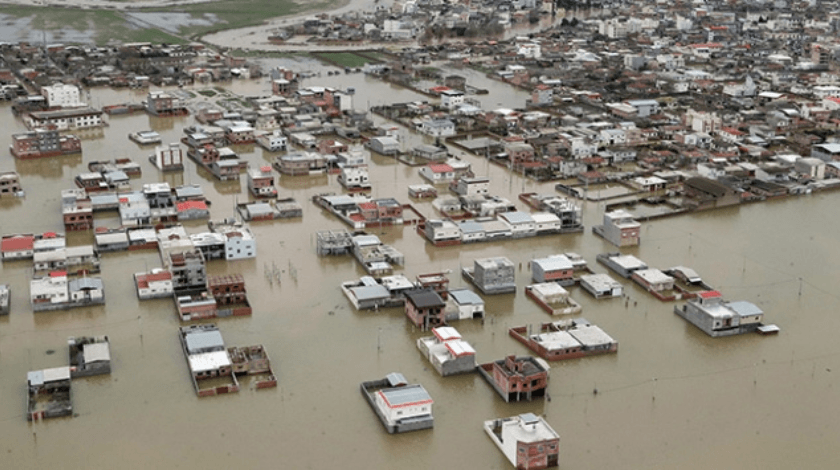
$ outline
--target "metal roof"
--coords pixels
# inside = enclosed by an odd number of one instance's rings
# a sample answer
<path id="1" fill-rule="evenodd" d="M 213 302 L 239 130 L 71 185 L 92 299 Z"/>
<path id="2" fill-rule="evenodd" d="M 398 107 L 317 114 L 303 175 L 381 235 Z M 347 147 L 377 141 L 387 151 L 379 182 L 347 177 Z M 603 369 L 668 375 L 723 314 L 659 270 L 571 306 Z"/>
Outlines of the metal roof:
<path id="1" fill-rule="evenodd" d="M 465 220 L 458 223 L 458 227 L 460 228 L 461 232 L 469 234 L 474 233 L 481 233 L 485 231 L 484 227 L 481 223 L 471 220 Z"/>
<path id="2" fill-rule="evenodd" d="M 438 327 L 432 329 L 433 334 L 441 341 L 448 341 L 452 340 L 461 339 L 461 335 L 455 328 L 451 327 Z"/>
<path id="3" fill-rule="evenodd" d="M 466 355 L 475 355 L 476 351 L 469 343 L 460 339 L 449 341 L 448 340 L 445 344 L 446 347 L 452 355 L 458 357 Z"/>
<path id="4" fill-rule="evenodd" d="M 418 384 L 413 384 L 400 387 L 382 390 L 380 392 L 381 396 L 385 399 L 386 404 L 389 408 L 428 403 L 432 403 L 432 398 L 424 388 Z"/>
<path id="5" fill-rule="evenodd" d="M 425 289 L 423 290 L 417 290 L 406 292 L 406 298 L 418 308 L 425 308 L 445 305 L 439 294 L 431 289 Z"/>
<path id="6" fill-rule="evenodd" d="M 194 354 L 203 350 L 219 348 L 224 348 L 224 342 L 221 333 L 217 330 L 204 330 L 200 331 L 190 332 L 184 337 L 188 354 Z"/>
<path id="7" fill-rule="evenodd" d="M 98 278 L 89 278 L 85 277 L 81 278 L 72 280 L 68 283 L 68 290 L 72 291 L 86 289 L 102 289 L 103 285 L 102 280 Z"/>
<path id="8" fill-rule="evenodd" d="M 377 299 L 388 298 L 390 294 L 387 288 L 378 284 L 371 286 L 363 286 L 351 288 L 350 290 L 356 298 L 360 301 L 376 300 Z"/>
<path id="9" fill-rule="evenodd" d="M 457 304 L 464 305 L 483 305 L 484 303 L 483 299 L 473 291 L 469 289 L 464 288 L 462 289 L 455 289 L 449 291 L 449 295 Z"/>
<path id="10" fill-rule="evenodd" d="M 647 269 L 642 269 L 634 271 L 634 273 L 645 281 L 652 284 L 655 283 L 666 283 L 673 282 L 674 278 L 667 275 L 658 269 L 654 268 L 649 268 Z"/>
<path id="11" fill-rule="evenodd" d="M 508 221 L 509 223 L 514 224 L 519 224 L 534 223 L 534 220 L 529 213 L 518 211 L 511 212 L 507 212 L 501 213 L 498 217 Z"/>
<path id="12" fill-rule="evenodd" d="M 396 372 L 391 373 L 387 374 L 386 379 L 391 386 L 394 387 L 404 385 L 408 383 L 404 376 L 400 373 Z"/>
<path id="13" fill-rule="evenodd" d="M 762 315 L 763 311 L 759 307 L 754 304 L 750 302 L 744 301 L 736 301 L 734 302 L 730 302 L 726 304 L 728 307 L 738 315 L 742 317 L 745 316 Z"/>
<path id="14" fill-rule="evenodd" d="M 573 269 L 573 263 L 564 255 L 554 255 L 544 258 L 532 260 L 532 264 L 538 265 L 540 267 L 545 271 L 566 270 Z"/>

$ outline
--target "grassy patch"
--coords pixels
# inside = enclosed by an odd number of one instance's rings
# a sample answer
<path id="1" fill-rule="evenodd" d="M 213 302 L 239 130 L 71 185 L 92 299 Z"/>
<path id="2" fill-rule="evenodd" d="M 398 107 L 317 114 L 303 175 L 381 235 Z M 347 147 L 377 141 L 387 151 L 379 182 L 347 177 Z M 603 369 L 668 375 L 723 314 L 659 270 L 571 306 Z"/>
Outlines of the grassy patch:
<path id="1" fill-rule="evenodd" d="M 203 90 L 198 90 L 197 93 L 207 97 L 211 97 L 216 96 L 217 92 L 213 90 L 207 89 Z"/>
<path id="2" fill-rule="evenodd" d="M 81 32 L 90 31 L 91 35 L 91 41 L 101 45 L 113 40 L 125 42 L 183 43 L 187 41 L 157 29 L 140 29 L 126 21 L 120 12 L 109 10 L 86 10 L 70 8 L 58 8 L 54 7 L 46 8 L 10 6 L 0 7 L 0 14 L 6 15 L 16 18 L 30 18 L 29 29 L 37 31 L 58 31 L 62 29 L 70 29 Z"/>
<path id="3" fill-rule="evenodd" d="M 103 9 L 89 9 L 50 7 L 11 6 L 0 6 L 0 14 L 7 15 L 13 18 L 31 18 L 29 29 L 37 31 L 57 31 L 61 29 L 71 29 L 82 32 L 91 31 L 91 40 L 97 44 L 104 44 L 110 41 L 130 42 L 183 43 L 187 41 L 155 28 L 139 28 L 124 19 L 120 11 Z M 269 18 L 295 14 L 307 11 L 326 9 L 342 0 L 318 0 L 301 4 L 293 0 L 222 0 L 214 2 L 159 8 L 139 9 L 134 11 L 150 12 L 175 12 L 186 13 L 196 18 L 207 19 L 207 15 L 214 15 L 220 22 L 212 25 L 193 25 L 181 27 L 179 34 L 183 36 L 196 37 L 212 32 L 262 24 Z"/>
<path id="4" fill-rule="evenodd" d="M 369 59 L 351 52 L 321 52 L 317 53 L 312 53 L 312 56 L 318 59 L 336 66 L 345 67 L 361 67 L 372 60 Z"/>
<path id="5" fill-rule="evenodd" d="M 309 53 L 303 52 L 268 51 L 254 50 L 244 50 L 236 48 L 228 51 L 228 54 L 234 57 L 247 58 L 286 58 L 305 57 L 309 57 Z"/>
<path id="6" fill-rule="evenodd" d="M 385 62 L 392 59 L 392 55 L 376 51 L 366 52 L 368 51 L 364 52 L 364 56 L 380 61 Z"/>
<path id="7" fill-rule="evenodd" d="M 326 9 L 339 2 L 335 0 L 323 0 L 301 5 L 292 0 L 224 0 L 215 2 L 176 6 L 165 8 L 149 10 L 147 11 L 188 13 L 195 17 L 206 18 L 206 15 L 215 15 L 221 22 L 214 25 L 194 25 L 182 27 L 180 31 L 183 35 L 194 37 L 213 32 L 222 30 L 263 24 L 268 18 L 295 14 L 310 10 Z"/>

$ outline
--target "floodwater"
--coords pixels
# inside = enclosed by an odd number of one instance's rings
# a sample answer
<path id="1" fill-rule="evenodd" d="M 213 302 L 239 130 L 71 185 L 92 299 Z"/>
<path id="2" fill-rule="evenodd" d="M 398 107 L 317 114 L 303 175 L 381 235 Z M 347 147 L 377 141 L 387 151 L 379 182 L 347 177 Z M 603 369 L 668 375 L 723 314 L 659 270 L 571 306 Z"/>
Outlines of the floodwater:
<path id="1" fill-rule="evenodd" d="M 311 195 L 342 191 L 334 176 L 279 178 L 280 195 L 295 198 L 303 207 L 303 219 L 251 224 L 259 242 L 257 259 L 209 263 L 210 273 L 243 273 L 254 316 L 217 320 L 228 345 L 264 344 L 279 380 L 279 388 L 255 391 L 246 382 L 238 394 L 197 399 L 176 334 L 180 324 L 172 300 L 137 301 L 131 274 L 161 265 L 157 252 L 107 253 L 102 262 L 106 306 L 33 314 L 28 301 L 30 262 L 2 263 L 0 281 L 12 284 L 12 314 L 0 319 L 0 465 L 4 468 L 268 468 L 311 469 L 431 468 L 502 469 L 512 468 L 483 432 L 482 421 L 527 412 L 542 414 L 561 437 L 560 468 L 683 469 L 733 468 L 748 469 L 838 468 L 840 361 L 837 275 L 840 253 L 836 248 L 840 219 L 833 217 L 840 194 L 826 193 L 643 223 L 641 246 L 623 250 L 658 268 L 688 265 L 731 300 L 753 301 L 766 312 L 765 321 L 781 326 L 780 335 L 710 338 L 672 313 L 673 303 L 662 303 L 625 280 L 627 299 L 595 300 L 577 287 L 570 292 L 583 307 L 582 315 L 619 341 L 618 354 L 553 363 L 548 399 L 508 405 L 477 375 L 441 378 L 415 348 L 416 338 L 428 335 L 411 327 L 400 309 L 358 313 L 342 295 L 338 284 L 365 274 L 351 257 L 316 257 L 313 236 L 318 229 L 343 229 L 343 224 L 310 202 Z M 530 278 L 528 263 L 532 258 L 570 251 L 582 254 L 596 272 L 607 272 L 595 262 L 595 254 L 616 250 L 588 230 L 599 222 L 604 206 L 588 201 L 584 207 L 585 233 L 442 248 L 431 246 L 407 226 L 371 230 L 406 255 L 405 275 L 451 270 L 451 287 L 467 285 L 457 272 L 480 257 L 504 255 L 517 264 L 517 294 L 487 297 L 487 320 L 452 323 L 476 349 L 479 363 L 530 352 L 506 334 L 509 327 L 552 320 L 522 293 Z M 245 181 L 219 183 L 189 160 L 184 174 L 159 174 L 147 160 L 152 148 L 142 148 L 127 139 L 128 132 L 150 128 L 164 134 L 164 142 L 178 140 L 193 117 L 161 119 L 141 115 L 108 117 L 109 127 L 84 139 L 84 155 L 22 162 L 3 155 L 0 170 L 21 172 L 26 199 L 0 201 L 0 233 L 62 231 L 58 194 L 92 161 L 129 156 L 144 167 L 140 182 L 201 183 L 210 198 L 213 219 L 231 216 L 235 202 L 248 198 Z M 66 365 L 66 337 L 104 334 L 112 339 L 112 375 L 73 381 L 74 417 L 29 424 L 24 417 L 27 371 Z M 394 370 L 423 385 L 434 399 L 435 429 L 389 436 L 359 392 L 359 382 L 381 378 Z M 306 81 L 305 85 L 355 86 L 357 105 L 422 98 L 358 75 L 325 76 L 327 68 L 304 64 L 323 75 Z M 421 182 L 416 170 L 379 156 L 370 161 L 375 196 L 409 202 L 406 185 Z M 553 192 L 553 185 L 527 181 L 481 159 L 467 156 L 477 174 L 491 176 L 493 193 L 515 201 L 520 192 Z M 93 89 L 89 102 L 97 106 L 143 99 L 143 92 Z M 0 112 L 1 145 L 9 145 L 11 133 L 25 131 L 6 105 Z M 522 106 L 524 100 L 501 84 L 490 83 L 490 99 L 508 106 Z M 253 145 L 235 148 L 251 164 L 267 164 L 275 156 Z M 231 88 L 243 94 L 266 94 L 270 88 L 264 79 L 231 83 Z M 69 233 L 70 244 L 92 244 L 92 233 Z M 282 271 L 280 283 L 268 281 L 265 272 L 275 266 Z M 426 216 L 434 217 L 431 204 L 415 204 Z M 187 231 L 205 230 L 201 222 L 191 222 Z"/>

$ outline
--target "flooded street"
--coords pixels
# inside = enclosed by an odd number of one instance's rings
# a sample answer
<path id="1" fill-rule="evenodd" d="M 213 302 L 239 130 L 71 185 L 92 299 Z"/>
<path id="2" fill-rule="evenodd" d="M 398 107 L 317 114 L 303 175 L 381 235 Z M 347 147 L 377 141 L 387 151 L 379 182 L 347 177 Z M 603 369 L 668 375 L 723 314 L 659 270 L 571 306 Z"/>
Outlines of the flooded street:
<path id="1" fill-rule="evenodd" d="M 483 432 L 482 421 L 529 412 L 541 414 L 560 435 L 560 468 L 679 469 L 739 468 L 746 469 L 837 468 L 840 456 L 833 447 L 840 437 L 840 423 L 832 410 L 840 409 L 840 351 L 835 334 L 840 328 L 838 282 L 840 218 L 834 217 L 840 193 L 824 193 L 642 223 L 640 247 L 622 250 L 661 270 L 680 265 L 691 267 L 729 300 L 750 300 L 765 311 L 765 322 L 780 326 L 779 336 L 747 335 L 712 339 L 673 313 L 674 302 L 661 302 L 628 280 L 622 279 L 628 298 L 596 300 L 577 286 L 569 290 L 587 318 L 619 342 L 619 353 L 552 363 L 548 400 L 506 404 L 478 374 L 441 378 L 416 348 L 415 339 L 429 334 L 412 328 L 401 309 L 355 312 L 338 285 L 366 274 L 351 257 L 318 257 L 315 253 L 315 231 L 345 228 L 344 224 L 309 201 L 314 194 L 343 191 L 335 176 L 279 177 L 280 197 L 293 197 L 303 206 L 303 218 L 250 224 L 259 246 L 256 260 L 208 262 L 210 274 L 242 273 L 254 315 L 216 320 L 227 345 L 264 344 L 278 379 L 278 389 L 254 390 L 246 380 L 238 394 L 197 399 L 178 339 L 179 321 L 172 300 L 137 301 L 132 274 L 162 265 L 156 250 L 104 254 L 102 259 L 106 306 L 34 314 L 28 300 L 32 262 L 7 262 L 0 265 L 0 282 L 12 284 L 12 313 L 0 319 L 0 460 L 2 468 L 144 468 L 425 469 L 509 469 L 510 464 Z M 106 117 L 109 127 L 83 136 L 83 155 L 18 162 L 6 153 L 0 160 L 0 171 L 19 171 L 26 198 L 0 201 L 1 233 L 61 231 L 60 194 L 91 161 L 127 157 L 142 165 L 143 175 L 131 185 L 162 181 L 174 185 L 200 183 L 212 205 L 212 220 L 232 216 L 235 203 L 249 198 L 244 174 L 239 182 L 219 182 L 189 159 L 184 173 L 160 174 L 147 159 L 154 149 L 129 142 L 127 133 L 151 128 L 163 135 L 165 143 L 178 141 L 194 117 L 154 118 L 140 114 Z M 487 321 L 465 320 L 451 323 L 476 350 L 478 363 L 531 352 L 508 336 L 507 328 L 554 320 L 524 295 L 530 259 L 571 251 L 581 254 L 596 273 L 608 272 L 594 256 L 617 249 L 591 233 L 591 226 L 601 223 L 603 206 L 588 201 L 584 206 L 585 233 L 435 248 L 407 226 L 369 230 L 405 254 L 406 265 L 398 271 L 413 279 L 417 274 L 450 270 L 450 287 L 468 286 L 458 272 L 477 258 L 505 255 L 517 265 L 517 294 L 486 297 Z M 112 375 L 73 380 L 74 417 L 26 423 L 26 371 L 67 365 L 67 336 L 108 335 L 111 341 Z M 435 429 L 389 436 L 359 392 L 359 382 L 378 379 L 396 370 L 413 383 L 421 383 L 434 399 Z M 307 61 L 292 66 L 322 74 L 304 81 L 304 86 L 356 87 L 355 107 L 429 99 L 359 74 L 326 76 L 327 67 Z M 415 169 L 381 156 L 369 162 L 374 197 L 392 196 L 408 204 L 407 185 L 423 182 Z M 517 197 L 522 192 L 554 193 L 553 184 L 525 180 L 479 158 L 467 157 L 477 175 L 491 177 L 491 194 L 506 197 L 527 211 Z M 479 76 L 468 75 L 468 83 L 491 91 L 480 98 L 484 107 L 523 107 L 526 94 Z M 145 99 L 145 92 L 94 89 L 89 100 L 95 107 Z M 6 105 L 0 110 L 1 144 L 8 148 L 11 134 L 27 130 Z M 254 145 L 233 147 L 251 165 L 269 164 L 276 155 Z M 232 82 L 228 88 L 243 95 L 269 94 L 266 79 Z M 92 232 L 68 233 L 69 245 L 93 244 Z M 436 217 L 430 202 L 412 202 L 426 217 Z M 206 231 L 203 221 L 185 223 L 189 232 Z M 275 266 L 282 271 L 279 285 L 265 274 Z M 406 146 L 423 141 L 403 129 Z M 97 225 L 115 226 L 118 220 L 96 217 Z"/>

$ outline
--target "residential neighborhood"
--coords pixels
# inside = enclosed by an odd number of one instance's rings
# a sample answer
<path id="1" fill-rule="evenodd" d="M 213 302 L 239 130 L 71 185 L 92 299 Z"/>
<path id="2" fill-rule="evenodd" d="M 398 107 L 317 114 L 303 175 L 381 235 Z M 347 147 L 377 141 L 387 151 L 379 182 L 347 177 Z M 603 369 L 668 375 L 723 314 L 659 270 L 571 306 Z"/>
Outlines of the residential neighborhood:
<path id="1" fill-rule="evenodd" d="M 835 419 L 838 358 L 834 337 L 838 299 L 834 293 L 840 178 L 840 3 L 832 1 L 513 1 L 353 0 L 344 4 L 295 5 L 289 15 L 252 24 L 236 16 L 262 7 L 246 2 L 239 12 L 213 13 L 223 2 L 99 6 L 96 0 L 71 0 L 63 33 L 0 43 L 0 115 L 8 150 L 0 160 L 0 351 L 3 437 L 11 467 L 115 467 L 128 461 L 151 468 L 261 466 L 297 468 L 546 468 L 833 467 L 840 459 L 817 444 L 840 438 Z M 85 12 L 130 19 L 135 26 L 162 33 L 137 42 L 84 42 L 66 36 Z M 59 445 L 70 434 L 108 445 L 95 452 Z M 46 24 L 3 7 L 0 14 L 7 23 Z"/>

